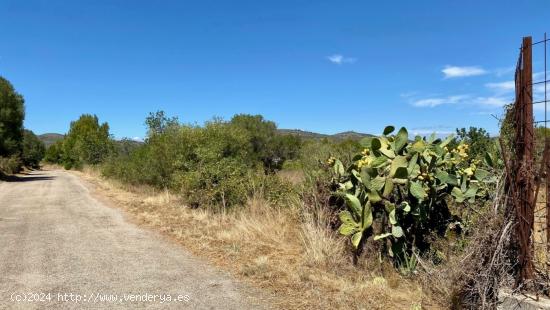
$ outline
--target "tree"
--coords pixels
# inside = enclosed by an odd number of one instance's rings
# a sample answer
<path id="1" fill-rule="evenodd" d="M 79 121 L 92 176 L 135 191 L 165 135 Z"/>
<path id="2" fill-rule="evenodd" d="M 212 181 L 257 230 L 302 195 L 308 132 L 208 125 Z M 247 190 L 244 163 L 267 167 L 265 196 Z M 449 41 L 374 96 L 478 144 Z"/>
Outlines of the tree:
<path id="1" fill-rule="evenodd" d="M 51 163 L 58 164 L 62 163 L 62 162 L 63 140 L 60 140 L 49 146 L 46 150 L 44 158 L 45 161 Z"/>
<path id="2" fill-rule="evenodd" d="M 32 131 L 28 130 L 24 130 L 22 148 L 22 159 L 24 165 L 33 168 L 38 168 L 40 162 L 43 158 L 45 154 L 45 145 Z"/>
<path id="3" fill-rule="evenodd" d="M 124 138 L 119 141 L 114 141 L 114 144 L 115 154 L 112 155 L 125 156 L 129 156 L 132 152 L 144 144 L 141 142 L 126 138 Z"/>
<path id="4" fill-rule="evenodd" d="M 24 99 L 20 94 L 16 92 L 14 88 L 10 82 L 4 78 L 0 76 L 0 156 L 7 157 L 13 155 L 20 155 L 22 148 L 23 135 L 24 105 Z"/>
<path id="5" fill-rule="evenodd" d="M 83 114 L 77 121 L 71 122 L 70 129 L 63 142 L 62 160 L 66 167 L 69 168 L 83 164 L 97 164 L 102 162 L 109 154 L 113 149 L 113 144 L 109 132 L 109 126 L 106 122 L 100 125 L 97 115 Z"/>
<path id="6" fill-rule="evenodd" d="M 148 129 L 148 133 L 147 133 L 149 137 L 154 136 L 152 135 L 163 133 L 167 128 L 175 125 L 179 125 L 178 117 L 174 117 L 168 118 L 164 111 L 160 110 L 154 113 L 152 111 L 146 119 L 145 123 Z"/>
<path id="7" fill-rule="evenodd" d="M 298 157 L 300 146 L 301 148 L 301 140 L 298 136 L 290 135 L 282 135 L 277 132 L 277 127 L 274 122 L 266 120 L 260 115 L 256 115 L 238 114 L 233 117 L 230 122 L 231 125 L 245 130 L 248 134 L 251 148 L 251 161 L 258 160 L 262 162 L 266 172 L 270 172 L 281 169 L 285 160 Z"/>
<path id="8" fill-rule="evenodd" d="M 271 171 L 278 170 L 282 169 L 284 162 L 291 159 L 297 159 L 300 155 L 300 150 L 302 146 L 302 140 L 299 136 L 291 134 L 281 134 L 277 133 L 274 137 L 271 144 L 268 146 L 266 155 L 263 159 L 264 167 Z"/>

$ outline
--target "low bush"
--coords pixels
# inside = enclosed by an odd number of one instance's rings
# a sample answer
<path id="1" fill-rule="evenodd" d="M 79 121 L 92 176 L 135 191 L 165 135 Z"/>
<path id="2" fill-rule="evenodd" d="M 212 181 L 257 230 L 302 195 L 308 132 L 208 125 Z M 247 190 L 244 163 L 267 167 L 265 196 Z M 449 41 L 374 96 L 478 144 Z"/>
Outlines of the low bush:
<path id="1" fill-rule="evenodd" d="M 45 146 L 43 142 L 39 140 L 37 136 L 33 132 L 29 130 L 24 130 L 22 148 L 22 160 L 24 165 L 31 168 L 38 168 L 40 163 L 43 158 L 45 154 Z"/>
<path id="2" fill-rule="evenodd" d="M 256 174 L 252 180 L 247 181 L 252 184 L 254 194 L 261 197 L 268 202 L 274 205 L 286 207 L 290 206 L 294 203 L 296 203 L 299 196 L 299 187 L 287 180 L 275 174 Z"/>
<path id="3" fill-rule="evenodd" d="M 53 164 L 60 164 L 62 160 L 62 148 L 63 142 L 61 139 L 48 147 L 45 152 L 44 159 L 45 162 Z"/>
<path id="4" fill-rule="evenodd" d="M 23 164 L 21 159 L 17 156 L 12 156 L 8 157 L 0 157 L 0 174 L 13 174 L 19 172 Z"/>
<path id="5" fill-rule="evenodd" d="M 238 160 L 233 158 L 224 158 L 217 161 L 207 162 L 200 165 L 195 169 L 191 171 L 177 173 L 176 179 L 185 201 L 192 207 L 207 206 L 224 208 L 237 205 L 244 205 L 250 193 L 251 188 L 249 183 L 252 173 L 247 166 Z"/>

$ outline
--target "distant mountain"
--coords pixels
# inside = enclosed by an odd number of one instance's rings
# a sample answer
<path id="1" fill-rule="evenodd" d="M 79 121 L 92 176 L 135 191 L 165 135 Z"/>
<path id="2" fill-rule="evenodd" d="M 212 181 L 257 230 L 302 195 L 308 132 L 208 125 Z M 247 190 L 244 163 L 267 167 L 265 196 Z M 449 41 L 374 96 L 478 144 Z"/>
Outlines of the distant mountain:
<path id="1" fill-rule="evenodd" d="M 63 139 L 64 137 L 64 135 L 56 133 L 44 133 L 46 134 L 37 135 L 38 138 L 48 147 L 58 141 Z"/>
<path id="2" fill-rule="evenodd" d="M 342 140 L 347 139 L 359 140 L 366 137 L 371 137 L 375 136 L 371 134 L 360 133 L 352 131 L 345 131 L 347 132 L 338 133 L 331 136 L 334 137 L 334 138 Z"/>
<path id="3" fill-rule="evenodd" d="M 348 131 L 331 135 L 318 133 L 296 129 L 278 129 L 278 132 L 282 134 L 293 134 L 301 137 L 305 139 L 319 139 L 326 138 L 338 140 L 343 140 L 348 139 L 359 140 L 366 137 L 370 137 L 375 136 L 370 134 L 360 133 L 352 131 Z"/>
<path id="4" fill-rule="evenodd" d="M 303 138 L 318 139 L 324 138 L 328 138 L 331 136 L 329 135 L 323 134 L 297 129 L 277 129 L 278 132 L 282 134 L 291 134 L 299 136 Z"/>

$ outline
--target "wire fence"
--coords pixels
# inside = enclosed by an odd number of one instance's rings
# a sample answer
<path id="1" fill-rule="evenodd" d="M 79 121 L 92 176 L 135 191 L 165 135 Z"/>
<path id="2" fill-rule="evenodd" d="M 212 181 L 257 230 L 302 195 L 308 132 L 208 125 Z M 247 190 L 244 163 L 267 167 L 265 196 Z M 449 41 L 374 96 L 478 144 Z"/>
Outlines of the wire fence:
<path id="1" fill-rule="evenodd" d="M 542 73 L 537 69 L 533 74 L 534 79 L 531 84 L 533 88 L 533 100 L 532 104 L 544 113 L 540 119 L 534 121 L 535 129 L 535 138 L 534 142 L 536 150 L 535 159 L 535 181 L 536 185 L 534 209 L 534 218 L 532 234 L 533 252 L 533 264 L 536 272 L 540 275 L 544 275 L 542 279 L 549 279 L 550 247 L 550 142 L 548 128 L 548 87 L 547 46 L 549 40 L 545 32 L 543 40 L 533 43 L 533 55 L 540 55 L 542 52 L 542 57 L 536 57 L 533 62 L 535 67 L 542 59 Z M 537 283 L 543 287 L 548 288 L 550 283 Z"/>
<path id="2" fill-rule="evenodd" d="M 510 161 L 507 165 L 508 185 L 511 201 L 515 211 L 516 227 L 515 242 L 517 246 L 518 258 L 518 276 L 516 285 L 520 286 L 535 281 L 536 286 L 548 288 L 548 283 L 540 283 L 539 279 L 549 279 L 550 251 L 550 137 L 548 130 L 547 61 L 547 51 L 548 39 L 545 32 L 543 40 L 532 43 L 532 37 L 524 37 L 520 50 L 515 72 L 515 99 L 511 109 L 512 133 L 510 144 Z M 543 57 L 533 57 L 533 48 L 542 49 L 534 55 Z M 533 65 L 538 67 L 542 66 L 542 72 L 538 70 L 533 71 Z M 535 115 L 540 116 L 536 120 Z M 545 113 L 540 117 L 541 112 Z"/>

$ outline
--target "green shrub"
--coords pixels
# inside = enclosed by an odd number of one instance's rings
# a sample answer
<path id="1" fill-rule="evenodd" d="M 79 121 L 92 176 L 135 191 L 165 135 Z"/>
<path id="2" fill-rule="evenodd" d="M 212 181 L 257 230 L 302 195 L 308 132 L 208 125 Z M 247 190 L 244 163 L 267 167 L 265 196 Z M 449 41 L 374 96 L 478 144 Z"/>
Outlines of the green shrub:
<path id="1" fill-rule="evenodd" d="M 161 187 L 153 181 L 158 177 L 158 171 L 152 168 L 149 162 L 150 147 L 144 144 L 132 150 L 128 153 L 120 153 L 114 154 L 107 158 L 101 166 L 101 171 L 104 176 L 108 177 L 115 178 L 126 183 L 135 184 L 146 184 Z"/>
<path id="2" fill-rule="evenodd" d="M 285 161 L 282 167 L 282 170 L 301 170 L 303 167 L 302 162 L 299 160 L 289 160 Z"/>
<path id="3" fill-rule="evenodd" d="M 476 127 L 469 127 L 467 131 L 466 128 L 456 129 L 456 138 L 448 144 L 450 148 L 454 148 L 460 144 L 460 143 L 469 145 L 469 153 L 471 158 L 482 159 L 485 155 L 487 153 L 495 154 L 497 151 L 495 146 L 496 146 L 494 139 L 490 137 L 489 133 L 485 129 Z"/>
<path id="4" fill-rule="evenodd" d="M 247 172 L 257 163 L 249 163 L 242 159 L 247 158 L 249 149 L 246 133 L 242 129 L 231 126 L 224 122 L 217 120 L 209 122 L 203 127 L 179 124 L 173 119 L 168 123 L 163 113 L 158 112 L 149 116 L 147 123 L 154 127 L 148 129 L 148 136 L 143 144 L 134 148 L 125 154 L 120 152 L 115 156 L 108 158 L 102 167 L 102 172 L 105 176 L 114 177 L 123 181 L 135 184 L 147 184 L 161 188 L 170 188 L 181 192 L 191 205 L 213 205 L 218 203 L 227 206 L 245 203 L 247 194 L 245 186 Z"/>
<path id="5" fill-rule="evenodd" d="M 39 140 L 37 136 L 33 132 L 29 130 L 24 130 L 22 154 L 22 160 L 24 165 L 33 168 L 38 168 L 41 161 L 45 154 L 45 146 L 43 142 Z"/>
<path id="6" fill-rule="evenodd" d="M 71 170 L 73 167 L 73 163 L 69 161 L 65 162 L 63 164 L 64 169 L 69 170 Z"/>
<path id="7" fill-rule="evenodd" d="M 342 161 L 344 165 L 349 165 L 352 161 L 353 158 L 362 148 L 359 142 L 351 139 L 340 141 L 334 141 L 330 139 L 324 138 L 319 140 L 308 140 L 304 142 L 300 150 L 299 158 L 300 164 L 306 174 L 312 173 L 316 174 L 322 172 L 321 169 L 326 159 L 332 156 L 337 158 Z"/>
<path id="8" fill-rule="evenodd" d="M 218 161 L 205 162 L 198 166 L 197 169 L 179 174 L 177 178 L 182 194 L 189 205 L 194 207 L 203 206 L 220 206 L 224 208 L 239 205 L 243 205 L 246 201 L 250 192 L 250 171 L 248 167 L 239 160 L 232 158 L 223 158 Z"/>
<path id="9" fill-rule="evenodd" d="M 253 162 L 260 161 L 263 165 L 264 169 L 268 172 L 272 172 L 281 169 L 285 161 L 290 159 L 294 159 L 298 157 L 302 142 L 299 136 L 293 135 L 289 135 L 279 134 L 275 123 L 264 119 L 262 115 L 256 115 L 238 114 L 233 117 L 229 123 L 229 125 L 243 130 L 247 137 L 248 150 L 247 157 L 243 159 Z"/>
<path id="10" fill-rule="evenodd" d="M 62 160 L 62 154 L 63 140 L 60 140 L 51 145 L 46 149 L 44 157 L 44 161 L 54 164 L 60 164 Z"/>
<path id="11" fill-rule="evenodd" d="M 19 172 L 23 163 L 22 163 L 21 159 L 17 156 L 11 156 L 9 157 L 0 157 L 0 174 L 13 174 Z"/>
<path id="12" fill-rule="evenodd" d="M 148 127 L 147 136 L 143 144 L 129 148 L 117 147 L 117 153 L 107 158 L 102 166 L 103 175 L 116 178 L 128 183 L 139 184 L 146 184 L 161 188 L 167 188 L 180 192 L 186 201 L 193 206 L 215 206 L 228 207 L 245 204 L 253 189 L 254 180 L 262 180 L 272 193 L 266 193 L 266 197 L 274 201 L 281 200 L 283 196 L 280 192 L 286 192 L 289 186 L 274 177 L 265 176 L 282 167 L 285 160 L 297 157 L 301 141 L 295 137 L 278 135 L 274 122 L 265 121 L 261 116 L 237 115 L 229 122 L 217 119 L 207 122 L 202 126 L 180 124 L 176 118 L 169 118 L 160 110 L 147 116 L 146 123 Z"/>
<path id="13" fill-rule="evenodd" d="M 258 172 L 252 180 L 247 181 L 252 184 L 254 194 L 258 194 L 273 205 L 282 206 L 291 206 L 299 197 L 298 195 L 299 191 L 297 187 L 288 181 L 284 180 L 276 174 L 259 174 Z"/>

